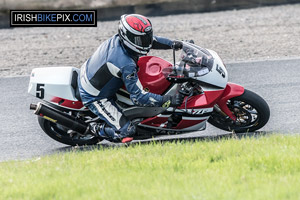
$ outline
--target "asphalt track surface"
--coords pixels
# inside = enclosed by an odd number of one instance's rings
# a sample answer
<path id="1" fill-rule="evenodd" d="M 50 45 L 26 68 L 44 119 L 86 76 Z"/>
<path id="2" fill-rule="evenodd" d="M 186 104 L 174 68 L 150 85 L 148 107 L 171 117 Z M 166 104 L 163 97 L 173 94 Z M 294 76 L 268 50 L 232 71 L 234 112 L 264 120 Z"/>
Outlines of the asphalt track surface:
<path id="1" fill-rule="evenodd" d="M 280 60 L 249 62 L 229 64 L 227 66 L 230 81 L 244 86 L 244 87 L 257 93 L 267 101 L 271 110 L 271 118 L 267 125 L 260 130 L 264 133 L 300 133 L 300 129 L 299 125 L 300 117 L 299 113 L 300 109 L 299 98 L 300 100 L 300 59 Z M 0 121 L 0 161 L 13 160 L 20 160 L 67 151 L 73 148 L 54 141 L 45 134 L 38 125 L 37 118 L 29 108 L 29 104 L 39 102 L 36 98 L 27 94 L 27 89 L 29 81 L 29 76 L 24 77 L 0 78 L 0 104 L 1 108 Z M 208 125 L 207 130 L 199 132 L 175 137 L 190 138 L 222 135 L 227 133 Z M 169 136 L 162 138 L 168 140 L 174 138 Z M 105 143 L 99 146 L 110 146 L 111 144 Z"/>

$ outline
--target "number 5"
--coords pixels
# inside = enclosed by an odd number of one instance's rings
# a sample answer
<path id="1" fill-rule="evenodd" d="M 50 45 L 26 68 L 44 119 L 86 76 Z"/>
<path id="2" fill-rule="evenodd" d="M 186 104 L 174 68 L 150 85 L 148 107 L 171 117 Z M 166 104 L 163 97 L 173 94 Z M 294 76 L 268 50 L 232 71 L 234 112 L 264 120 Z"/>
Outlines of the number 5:
<path id="1" fill-rule="evenodd" d="M 45 89 L 44 88 L 45 84 L 37 84 L 36 91 L 36 97 L 42 99 L 44 98 Z"/>

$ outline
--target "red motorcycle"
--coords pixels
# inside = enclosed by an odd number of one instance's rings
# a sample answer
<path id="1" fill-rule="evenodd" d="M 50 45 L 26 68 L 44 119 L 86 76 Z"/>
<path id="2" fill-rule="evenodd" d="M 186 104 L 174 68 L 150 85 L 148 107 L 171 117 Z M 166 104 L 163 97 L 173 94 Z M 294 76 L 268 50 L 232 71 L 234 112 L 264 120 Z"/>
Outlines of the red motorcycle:
<path id="1" fill-rule="evenodd" d="M 138 75 L 145 91 L 163 95 L 174 95 L 178 92 L 185 95 L 184 103 L 178 108 L 146 107 L 138 107 L 133 104 L 125 88 L 121 88 L 116 95 L 116 102 L 122 110 L 125 116 L 137 125 L 137 132 L 133 137 L 137 139 L 144 139 L 164 135 L 177 134 L 205 130 L 207 122 L 218 128 L 227 131 L 233 131 L 237 133 L 255 131 L 261 128 L 268 122 L 270 115 L 269 105 L 261 97 L 237 84 L 228 82 L 228 73 L 224 64 L 216 52 L 202 48 L 194 44 L 183 42 L 182 52 L 179 58 L 179 62 L 175 63 L 175 51 L 173 51 L 174 65 L 158 57 L 150 56 L 141 57 L 138 62 L 139 70 Z M 38 115 L 38 122 L 45 133 L 58 142 L 70 145 L 90 145 L 98 143 L 101 139 L 90 133 L 87 128 L 90 122 L 100 122 L 99 118 L 81 104 L 77 83 L 79 69 L 72 67 L 53 67 L 51 68 L 34 68 L 31 74 L 28 92 L 45 101 L 34 104 L 29 107 Z"/>

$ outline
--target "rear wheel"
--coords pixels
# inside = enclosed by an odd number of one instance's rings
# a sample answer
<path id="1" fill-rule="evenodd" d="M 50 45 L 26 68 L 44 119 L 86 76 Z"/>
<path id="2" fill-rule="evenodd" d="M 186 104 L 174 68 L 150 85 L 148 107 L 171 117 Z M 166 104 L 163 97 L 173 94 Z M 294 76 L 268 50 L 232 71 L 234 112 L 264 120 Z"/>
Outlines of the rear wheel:
<path id="1" fill-rule="evenodd" d="M 263 127 L 268 121 L 270 116 L 270 112 L 269 107 L 265 100 L 255 93 L 245 89 L 244 93 L 240 96 L 228 100 L 227 105 L 231 111 L 237 118 L 236 122 L 233 122 L 232 120 L 218 112 L 214 111 L 210 118 L 209 118 L 208 122 L 220 129 L 228 131 L 235 131 L 236 133 L 249 132 L 253 132 Z"/>
<path id="2" fill-rule="evenodd" d="M 97 143 L 100 141 L 97 137 L 90 135 L 83 135 L 79 133 L 71 133 L 73 134 L 68 133 L 69 129 L 61 125 L 52 122 L 41 117 L 38 117 L 38 121 L 41 127 L 46 134 L 53 139 L 64 144 L 70 145 L 73 146 L 92 145 Z"/>

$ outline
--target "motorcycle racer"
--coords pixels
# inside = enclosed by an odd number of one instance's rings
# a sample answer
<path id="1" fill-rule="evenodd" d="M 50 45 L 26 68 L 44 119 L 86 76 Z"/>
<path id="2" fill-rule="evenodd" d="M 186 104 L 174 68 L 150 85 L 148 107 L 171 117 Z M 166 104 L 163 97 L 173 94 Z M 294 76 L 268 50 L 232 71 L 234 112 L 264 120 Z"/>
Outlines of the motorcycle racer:
<path id="1" fill-rule="evenodd" d="M 153 36 L 152 24 L 149 19 L 144 16 L 136 14 L 122 15 L 119 24 L 118 33 L 102 43 L 90 58 L 82 65 L 78 83 L 80 95 L 83 103 L 88 108 L 101 119 L 106 122 L 102 124 L 91 123 L 89 127 L 92 133 L 102 138 L 115 142 L 127 142 L 133 139 L 128 137 L 135 133 L 135 126 L 124 116 L 114 100 L 116 92 L 124 85 L 129 93 L 132 101 L 135 105 L 142 106 L 154 106 L 161 107 L 178 106 L 182 104 L 184 96 L 178 94 L 174 96 L 164 95 L 164 96 L 144 91 L 137 74 L 138 69 L 137 64 L 139 57 L 146 55 L 152 49 L 179 49 L 183 46 L 181 42 L 171 40 L 163 37 Z"/>

